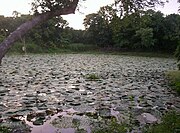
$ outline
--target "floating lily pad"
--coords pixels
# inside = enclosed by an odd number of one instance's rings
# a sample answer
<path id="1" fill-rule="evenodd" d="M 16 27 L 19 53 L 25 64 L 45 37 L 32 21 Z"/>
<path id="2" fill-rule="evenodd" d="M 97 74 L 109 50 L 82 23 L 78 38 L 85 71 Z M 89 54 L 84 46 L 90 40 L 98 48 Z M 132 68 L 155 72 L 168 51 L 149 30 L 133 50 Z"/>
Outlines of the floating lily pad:
<path id="1" fill-rule="evenodd" d="M 40 127 L 45 122 L 47 122 L 47 117 L 52 120 L 57 115 L 62 116 L 60 120 L 57 120 L 60 124 L 59 128 L 69 127 L 70 129 L 72 126 L 75 133 L 72 120 L 77 117 L 82 119 L 87 118 L 89 122 L 94 119 L 98 120 L 104 118 L 108 120 L 112 118 L 112 110 L 124 115 L 125 118 L 129 119 L 129 114 L 138 115 L 138 116 L 145 112 L 146 112 L 159 117 L 169 109 L 179 109 L 179 102 L 177 97 L 169 92 L 168 88 L 169 88 L 164 76 L 164 71 L 176 69 L 176 64 L 175 60 L 169 58 L 165 59 L 161 58 L 156 58 L 134 57 L 110 55 L 83 55 L 79 54 L 75 55 L 68 54 L 66 55 L 29 55 L 25 58 L 22 56 L 8 56 L 4 58 L 3 67 L 0 67 L 0 93 L 0 111 L 3 118 L 0 119 L 4 119 L 4 116 L 23 115 L 27 115 L 27 119 L 32 125 L 32 122 Z M 73 108 L 75 113 L 69 113 L 68 108 Z M 89 112 L 92 109 L 100 109 L 93 112 Z M 64 115 L 67 115 L 72 118 L 64 118 Z M 117 119 L 121 121 L 121 117 L 117 116 Z M 86 121 L 80 121 L 81 125 Z M 88 121 L 85 126 L 90 125 Z M 76 112 L 81 112 L 78 116 Z M 60 111 L 56 110 L 60 107 Z M 41 111 L 44 113 L 37 113 Z M 37 128 L 35 126 L 31 128 Z"/>

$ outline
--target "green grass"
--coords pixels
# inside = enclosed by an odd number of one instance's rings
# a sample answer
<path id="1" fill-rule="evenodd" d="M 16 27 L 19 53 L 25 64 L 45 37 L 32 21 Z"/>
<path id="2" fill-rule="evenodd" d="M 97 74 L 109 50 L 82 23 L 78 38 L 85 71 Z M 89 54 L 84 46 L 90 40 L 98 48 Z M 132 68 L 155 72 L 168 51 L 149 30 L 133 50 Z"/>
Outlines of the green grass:
<path id="1" fill-rule="evenodd" d="M 64 49 L 68 50 L 72 52 L 83 52 L 96 51 L 98 49 L 100 49 L 95 45 L 87 44 L 78 43 L 74 43 L 70 44 L 64 45 L 65 46 L 61 48 Z"/>
<path id="2" fill-rule="evenodd" d="M 44 49 L 40 47 L 41 46 L 36 45 L 33 43 L 28 43 L 26 44 L 25 45 L 26 45 L 26 49 L 27 53 L 42 53 L 47 51 L 47 49 L 42 50 Z M 24 45 L 23 43 L 19 42 L 16 42 L 11 48 L 9 52 L 11 54 L 24 54 L 24 50 L 23 52 L 22 48 Z"/>
<path id="3" fill-rule="evenodd" d="M 58 53 L 56 54 L 65 53 L 71 53 L 69 54 L 75 53 L 92 54 L 102 54 L 119 55 L 135 56 L 152 57 L 165 57 L 169 58 L 170 56 L 171 58 L 174 56 L 166 53 L 155 52 L 157 53 L 149 52 L 136 52 L 130 51 L 132 52 L 124 51 L 118 51 L 111 49 L 113 50 L 107 50 L 103 48 L 98 47 L 97 45 L 89 44 L 76 43 L 68 44 L 57 46 L 54 45 L 54 47 L 43 46 L 36 44 L 28 42 L 26 44 L 26 48 L 27 54 L 33 53 L 37 54 L 48 53 Z M 23 43 L 21 42 L 16 42 L 16 44 L 10 49 L 9 54 L 24 54 L 23 50 L 22 52 Z"/>
<path id="4" fill-rule="evenodd" d="M 180 113 L 173 111 L 174 112 L 170 112 L 165 115 L 162 119 L 162 123 L 152 126 L 148 129 L 149 130 L 145 132 L 148 133 L 180 133 Z"/>
<path id="5" fill-rule="evenodd" d="M 36 44 L 27 42 L 26 45 L 25 43 L 27 53 L 29 54 L 30 53 L 36 53 L 34 54 L 41 53 L 84 53 L 88 52 L 88 53 L 99 51 L 99 47 L 95 45 L 88 44 L 76 43 L 68 44 L 57 46 L 54 45 L 53 47 L 47 46 L 43 46 Z M 22 48 L 24 45 L 22 42 L 16 42 L 15 45 L 12 46 L 9 52 L 9 54 L 24 54 L 24 50 L 23 52 Z"/>
<path id="6" fill-rule="evenodd" d="M 158 57 L 169 58 L 169 57 L 173 58 L 173 55 L 170 55 L 166 53 L 160 53 L 146 52 L 125 52 L 123 53 L 122 51 L 122 54 L 127 55 L 137 56 L 150 57 Z"/>
<path id="7" fill-rule="evenodd" d="M 166 73 L 167 76 L 169 80 L 170 86 L 172 86 L 173 91 L 174 89 L 180 96 L 180 71 L 170 71 Z"/>

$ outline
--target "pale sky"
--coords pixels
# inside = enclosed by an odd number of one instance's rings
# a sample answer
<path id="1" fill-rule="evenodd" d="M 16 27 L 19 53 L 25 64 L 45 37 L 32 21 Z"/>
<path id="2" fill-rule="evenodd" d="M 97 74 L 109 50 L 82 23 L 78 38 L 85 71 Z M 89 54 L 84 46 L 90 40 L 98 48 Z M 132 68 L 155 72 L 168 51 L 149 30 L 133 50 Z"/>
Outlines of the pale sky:
<path id="1" fill-rule="evenodd" d="M 84 29 L 83 22 L 83 20 L 87 14 L 94 13 L 98 11 L 100 7 L 104 6 L 113 2 L 113 0 L 87 0 L 81 4 L 82 6 L 79 11 L 83 13 L 76 12 L 76 14 L 74 14 L 63 16 L 63 18 L 67 20 L 69 22 L 69 26 L 74 28 L 75 29 Z M 23 14 L 28 14 L 31 8 L 30 4 L 32 0 L 0 0 L 0 15 L 11 16 L 13 11 L 17 11 Z M 178 10 L 178 6 L 180 6 L 180 4 L 177 4 L 177 0 L 169 0 L 170 2 L 163 7 L 158 7 L 157 11 L 158 10 L 160 10 L 162 13 L 167 14 L 178 13 L 177 10 Z"/>

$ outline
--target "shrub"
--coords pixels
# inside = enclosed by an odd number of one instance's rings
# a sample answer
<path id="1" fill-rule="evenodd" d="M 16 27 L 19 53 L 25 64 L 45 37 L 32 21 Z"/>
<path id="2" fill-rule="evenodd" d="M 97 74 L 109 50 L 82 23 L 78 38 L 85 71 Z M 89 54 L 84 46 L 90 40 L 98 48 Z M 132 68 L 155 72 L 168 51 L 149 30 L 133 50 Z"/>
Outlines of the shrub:
<path id="1" fill-rule="evenodd" d="M 151 127 L 150 127 L 146 133 L 179 133 L 180 131 L 180 113 L 174 111 L 167 113 L 162 119 L 162 123 L 158 124 L 159 125 L 155 125 Z"/>
<path id="2" fill-rule="evenodd" d="M 99 48 L 95 45 L 86 44 L 78 43 L 74 43 L 72 44 L 63 45 L 65 46 L 62 48 L 67 49 L 73 52 L 81 52 L 92 51 L 97 49 Z"/>
<path id="3" fill-rule="evenodd" d="M 11 130 L 7 127 L 3 126 L 0 125 L 0 133 L 10 133 Z"/>
<path id="4" fill-rule="evenodd" d="M 180 95 L 180 71 L 169 71 L 167 74 L 167 76 L 170 82 L 170 84 L 175 91 Z"/>
<path id="5" fill-rule="evenodd" d="M 178 68 L 180 71 L 180 42 L 179 45 L 178 45 L 176 50 L 175 53 L 175 57 L 177 58 L 178 64 Z"/>

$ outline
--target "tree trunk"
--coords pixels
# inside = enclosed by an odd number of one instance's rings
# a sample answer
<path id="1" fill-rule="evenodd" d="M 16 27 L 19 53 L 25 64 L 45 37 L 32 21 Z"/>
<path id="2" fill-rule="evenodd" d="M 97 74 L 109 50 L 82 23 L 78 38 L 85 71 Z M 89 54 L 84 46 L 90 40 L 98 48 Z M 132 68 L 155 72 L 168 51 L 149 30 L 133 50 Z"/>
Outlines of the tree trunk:
<path id="1" fill-rule="evenodd" d="M 15 42 L 21 38 L 29 31 L 34 27 L 39 24 L 48 20 L 56 16 L 63 15 L 72 14 L 70 13 L 75 13 L 76 8 L 79 1 L 80 0 L 73 0 L 73 2 L 67 7 L 63 8 L 59 10 L 52 11 L 43 13 L 38 15 L 39 16 L 36 16 L 32 19 L 26 22 L 21 25 L 6 38 L 0 45 L 0 65 L 2 61 L 2 59 L 8 51 L 9 50 L 12 45 L 13 47 L 14 42 Z"/>

